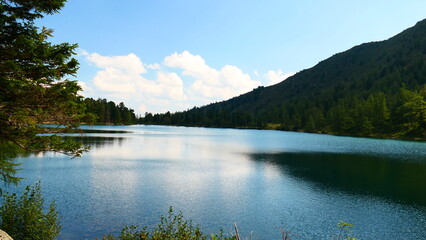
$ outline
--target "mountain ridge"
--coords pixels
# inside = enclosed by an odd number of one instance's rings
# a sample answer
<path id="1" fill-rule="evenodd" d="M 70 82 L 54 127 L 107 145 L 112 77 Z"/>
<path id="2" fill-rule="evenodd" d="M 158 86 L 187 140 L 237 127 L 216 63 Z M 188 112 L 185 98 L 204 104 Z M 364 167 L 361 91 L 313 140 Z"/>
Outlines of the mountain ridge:
<path id="1" fill-rule="evenodd" d="M 426 19 L 386 40 L 360 44 L 340 53 L 335 54 L 312 67 L 301 71 L 279 83 L 268 87 L 258 87 L 252 91 L 225 101 L 194 108 L 183 112 L 149 115 L 143 122 L 147 123 L 198 126 L 215 127 L 269 128 L 296 131 L 321 132 L 346 135 L 399 137 L 404 136 L 416 136 L 408 138 L 424 138 L 426 129 L 423 125 L 426 120 L 426 101 L 422 88 L 426 83 Z M 380 120 L 374 116 L 379 107 L 382 115 Z M 411 104 L 411 110 L 407 104 L 413 101 L 418 101 Z M 412 107 L 416 104 L 416 110 Z"/>
<path id="2" fill-rule="evenodd" d="M 363 43 L 359 45 L 353 47 L 343 52 L 337 53 L 326 59 L 321 61 L 312 67 L 300 71 L 294 75 L 274 85 L 266 87 L 261 87 L 259 88 L 265 90 L 273 88 L 274 89 L 269 91 L 282 91 L 283 88 L 290 87 L 294 87 L 295 82 L 302 77 L 299 75 L 304 75 L 312 69 L 317 68 L 321 68 L 323 64 L 327 64 L 331 60 L 335 61 L 337 58 L 340 62 L 340 58 L 348 57 L 347 54 L 355 55 L 353 53 L 355 50 L 356 52 L 368 50 L 376 48 L 377 45 L 382 44 L 387 44 L 391 41 L 399 40 L 407 35 L 413 35 L 412 31 L 422 27 L 426 30 L 426 19 L 421 21 L 420 21 L 414 26 L 405 30 L 402 32 L 386 40 Z M 245 95 L 253 93 L 253 91 L 246 93 L 241 95 L 218 103 L 219 104 L 223 102 L 227 102 L 233 99 L 238 98 Z M 314 87 L 322 87 L 323 82 L 314 82 L 319 85 Z M 344 67 L 339 66 L 340 71 L 344 72 Z M 357 56 L 351 56 L 355 62 Z M 426 37 L 423 37 L 424 41 L 426 41 Z M 288 97 L 292 97 L 291 95 Z M 426 52 L 423 53 L 426 54 Z"/>

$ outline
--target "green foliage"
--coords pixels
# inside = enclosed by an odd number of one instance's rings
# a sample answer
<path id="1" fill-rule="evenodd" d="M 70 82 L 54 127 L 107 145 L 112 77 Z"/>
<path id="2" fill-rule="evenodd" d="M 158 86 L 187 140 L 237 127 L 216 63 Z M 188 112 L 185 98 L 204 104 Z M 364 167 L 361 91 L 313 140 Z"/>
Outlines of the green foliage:
<path id="1" fill-rule="evenodd" d="M 46 14 L 56 13 L 64 4 L 65 0 L 55 0 L 49 1 L 33 0 L 29 1 L 3 0 L 0 4 L 0 88 L 2 92 L 0 96 L 0 140 L 12 142 L 23 148 L 33 152 L 46 151 L 55 151 L 75 155 L 80 154 L 83 150 L 80 145 L 66 145 L 59 138 L 37 135 L 42 132 L 41 123 L 54 123 L 66 126 L 64 131 L 70 128 L 75 128 L 79 122 L 84 121 L 84 106 L 77 101 L 82 97 L 77 94 L 80 89 L 76 81 L 65 79 L 69 75 L 73 76 L 78 68 L 78 61 L 72 57 L 77 45 L 68 43 L 52 44 L 47 40 L 52 34 L 52 30 L 44 28 L 41 29 L 35 26 L 34 21 Z"/>
<path id="2" fill-rule="evenodd" d="M 58 214 L 54 201 L 50 204 L 46 213 L 43 212 L 44 202 L 41 192 L 40 182 L 34 186 L 27 186 L 22 196 L 19 197 L 15 194 L 10 195 L 6 194 L 4 197 L 3 204 L 0 209 L 0 228 L 8 233 L 12 238 L 22 240 L 51 240 L 56 239 L 60 232 L 61 226 L 59 222 Z"/>
<path id="3" fill-rule="evenodd" d="M 95 117 L 95 122 L 101 124 L 136 124 L 137 122 L 136 116 L 133 109 L 127 108 L 122 102 L 117 105 L 113 102 L 105 99 L 99 99 L 95 100 L 91 98 L 86 98 L 83 102 L 86 107 L 86 114 L 91 114 Z"/>
<path id="4" fill-rule="evenodd" d="M 80 103 L 81 97 L 77 92 L 81 90 L 76 81 L 67 80 L 66 76 L 74 76 L 78 68 L 78 61 L 72 57 L 78 45 L 69 43 L 53 44 L 47 40 L 52 36 L 52 29 L 35 27 L 34 21 L 48 14 L 56 13 L 64 4 L 66 0 L 52 0 L 48 1 L 38 0 L 19 1 L 15 0 L 1 0 L 0 6 L 0 148 L 6 150 L 0 156 L 0 179 L 7 183 L 17 183 L 19 178 L 14 177 L 17 165 L 11 161 L 15 156 L 10 154 L 9 148 L 17 146 L 30 152 L 53 151 L 71 155 L 78 156 L 86 150 L 82 145 L 71 141 L 66 141 L 58 136 L 49 134 L 41 135 L 39 133 L 49 133 L 40 125 L 44 123 L 53 123 L 61 125 L 61 131 L 68 131 L 77 127 L 80 122 L 86 121 L 87 117 L 84 113 L 84 105 Z"/>
<path id="5" fill-rule="evenodd" d="M 182 212 L 175 214 L 173 210 L 171 206 L 169 210 L 167 216 L 160 216 L 160 222 L 156 228 L 150 233 L 145 226 L 140 231 L 137 226 L 128 226 L 124 227 L 118 237 L 111 235 L 105 235 L 101 240 L 203 240 L 207 239 L 216 240 L 233 240 L 237 238 L 233 237 L 224 237 L 222 231 L 218 234 L 212 234 L 208 236 L 201 232 L 199 226 L 194 226 L 191 221 L 184 219 Z"/>
<path id="6" fill-rule="evenodd" d="M 139 230 L 139 227 L 134 225 L 124 227 L 121 231 L 120 235 L 116 237 L 110 234 L 103 237 L 102 240 L 238 240 L 242 239 L 238 231 L 236 224 L 234 224 L 235 234 L 231 236 L 224 236 L 223 231 L 220 230 L 219 234 L 212 234 L 208 235 L 204 234 L 198 226 L 194 226 L 191 221 L 184 219 L 182 212 L 175 214 L 171 206 L 167 216 L 160 216 L 160 222 L 156 228 L 151 232 L 145 227 Z M 350 236 L 350 229 L 354 226 L 341 220 L 337 226 L 339 230 L 337 236 L 332 240 L 340 240 L 344 239 L 353 240 L 359 240 Z M 291 238 L 289 233 L 281 229 L 282 240 L 290 240 Z M 249 239 L 252 239 L 251 235 Z"/>
<path id="7" fill-rule="evenodd" d="M 419 91 L 410 91 L 405 89 L 401 89 L 399 93 L 399 101 L 394 112 L 395 117 L 395 121 L 399 121 L 401 127 L 401 131 L 404 131 L 404 134 L 408 135 L 412 135 L 421 138 L 426 138 L 426 95 L 423 87 L 423 89 Z"/>
<path id="8" fill-rule="evenodd" d="M 186 111 L 174 113 L 156 114 L 147 113 L 140 123 L 214 127 L 257 128 L 267 128 L 271 126 L 280 126 L 276 129 L 286 130 L 314 132 L 344 135 L 417 139 L 426 139 L 425 89 L 426 81 L 426 19 L 411 28 L 386 41 L 368 43 L 357 46 L 347 51 L 335 55 L 319 63 L 310 69 L 304 70 L 276 85 L 268 87 L 259 87 L 250 92 L 223 102 L 216 103 L 201 107 L 195 107 Z"/>
<path id="9" fill-rule="evenodd" d="M 19 164 L 18 164 L 14 162 L 14 158 L 18 157 L 20 155 L 26 155 L 27 153 L 26 151 L 21 148 L 20 149 L 17 145 L 10 142 L 6 141 L 0 139 L 0 181 L 7 183 L 18 184 L 21 178 L 15 176 L 17 172 Z M 0 188 L 0 195 L 2 191 Z"/>
<path id="10" fill-rule="evenodd" d="M 341 220 L 340 221 L 337 226 L 338 226 L 339 230 L 339 233 L 336 239 L 335 237 L 335 240 L 347 239 L 348 240 L 357 240 L 359 239 L 350 236 L 349 233 L 349 229 L 353 227 L 353 224 L 350 224 L 345 222 Z"/>
<path id="11" fill-rule="evenodd" d="M 78 68 L 78 61 L 72 57 L 78 45 L 66 43 L 53 44 L 48 41 L 53 32 L 51 29 L 35 27 L 34 21 L 48 14 L 56 13 L 63 7 L 66 0 L 0 0 L 0 7 L 0 163 L 0 178 L 1 182 L 17 184 L 20 178 L 15 176 L 18 165 L 12 160 L 20 155 L 30 152 L 53 151 L 78 156 L 86 150 L 79 144 L 51 134 L 42 135 L 41 133 L 50 133 L 40 125 L 46 123 L 53 123 L 64 126 L 63 131 L 76 128 L 80 122 L 85 121 L 84 106 L 80 103 L 81 97 L 77 92 L 81 90 L 76 81 L 65 79 L 69 76 L 74 76 Z M 43 213 L 43 201 L 39 183 L 34 188 L 27 187 L 23 195 L 19 199 L 15 194 L 5 195 L 1 211 L 0 228 L 6 231 L 15 239 L 23 240 L 30 239 L 55 239 L 59 232 L 58 214 L 54 202 L 50 205 L 47 213 Z"/>

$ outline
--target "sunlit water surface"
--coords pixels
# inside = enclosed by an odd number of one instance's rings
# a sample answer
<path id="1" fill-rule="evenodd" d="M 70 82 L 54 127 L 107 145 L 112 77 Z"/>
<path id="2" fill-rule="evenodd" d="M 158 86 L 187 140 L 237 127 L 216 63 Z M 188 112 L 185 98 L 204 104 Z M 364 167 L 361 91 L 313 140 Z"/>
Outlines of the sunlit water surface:
<path id="1" fill-rule="evenodd" d="M 47 202 L 56 201 L 63 226 L 60 239 L 94 239 L 108 233 L 118 233 L 124 225 L 140 224 L 152 228 L 159 222 L 160 215 L 165 215 L 170 205 L 200 226 L 207 233 L 223 229 L 226 234 L 232 232 L 232 225 L 236 222 L 242 235 L 248 237 L 252 231 L 253 239 L 280 239 L 280 229 L 288 230 L 294 239 L 330 239 L 338 233 L 337 223 L 341 220 L 354 224 L 352 234 L 360 239 L 426 239 L 426 143 L 418 142 L 342 137 L 326 135 L 273 131 L 193 128 L 154 126 L 95 126 L 83 128 L 107 130 L 123 130 L 129 133 L 105 133 L 87 134 L 76 139 L 91 146 L 91 151 L 80 158 L 71 159 L 60 154 L 48 154 L 17 159 L 23 165 L 19 175 L 25 178 L 17 188 L 9 191 L 21 190 L 26 185 L 41 181 L 43 194 Z"/>

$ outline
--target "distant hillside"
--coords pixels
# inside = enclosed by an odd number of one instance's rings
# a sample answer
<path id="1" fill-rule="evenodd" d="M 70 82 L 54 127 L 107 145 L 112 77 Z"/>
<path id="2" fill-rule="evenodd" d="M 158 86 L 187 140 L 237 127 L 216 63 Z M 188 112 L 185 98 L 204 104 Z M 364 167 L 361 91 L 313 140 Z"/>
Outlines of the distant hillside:
<path id="1" fill-rule="evenodd" d="M 426 32 L 426 20 L 418 22 L 415 26 L 387 40 L 362 44 L 344 52 L 335 55 L 319 63 L 314 67 L 302 71 L 282 82 L 270 87 L 260 87 L 250 92 L 223 102 L 208 105 L 200 108 L 196 108 L 183 112 L 152 115 L 148 114 L 143 121 L 147 123 L 215 127 L 268 128 L 297 131 L 318 132 L 347 135 L 425 139 L 426 119 Z"/>

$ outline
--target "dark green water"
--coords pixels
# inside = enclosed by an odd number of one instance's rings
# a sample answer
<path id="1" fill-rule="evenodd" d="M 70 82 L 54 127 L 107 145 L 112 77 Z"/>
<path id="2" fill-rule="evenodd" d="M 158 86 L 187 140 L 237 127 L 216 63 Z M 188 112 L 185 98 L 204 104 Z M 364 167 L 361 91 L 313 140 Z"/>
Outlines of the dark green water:
<path id="1" fill-rule="evenodd" d="M 305 181 L 307 181 L 322 187 L 351 194 L 361 194 L 375 196 L 385 199 L 407 204 L 417 204 L 426 206 L 426 164 L 422 161 L 402 161 L 398 159 L 389 158 L 382 156 L 376 156 L 348 153 L 334 153 L 311 152 L 307 153 L 285 153 L 263 154 L 252 154 L 251 157 L 257 161 L 267 161 L 275 164 L 291 175 Z"/>
<path id="2" fill-rule="evenodd" d="M 426 143 L 416 142 L 343 137 L 325 135 L 269 131 L 146 126 L 96 126 L 86 128 L 96 130 L 76 139 L 92 146 L 92 150 L 81 158 L 73 159 L 58 154 L 49 154 L 19 158 L 23 169 L 19 175 L 26 178 L 18 189 L 41 179 L 44 195 L 47 201 L 56 200 L 62 218 L 63 230 L 60 239 L 94 239 L 110 232 L 117 233 L 124 224 L 140 224 L 152 227 L 158 223 L 160 214 L 165 214 L 169 206 L 182 211 L 186 217 L 201 225 L 206 232 L 217 232 L 221 229 L 231 233 L 233 222 L 237 223 L 243 235 L 248 236 L 252 231 L 253 239 L 280 239 L 280 229 L 284 228 L 290 232 L 294 239 L 332 239 L 338 232 L 336 225 L 341 220 L 354 224 L 353 235 L 361 239 L 426 239 Z M 98 133 L 98 130 L 108 130 L 108 133 Z"/>

